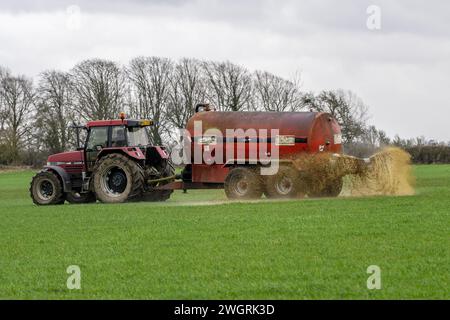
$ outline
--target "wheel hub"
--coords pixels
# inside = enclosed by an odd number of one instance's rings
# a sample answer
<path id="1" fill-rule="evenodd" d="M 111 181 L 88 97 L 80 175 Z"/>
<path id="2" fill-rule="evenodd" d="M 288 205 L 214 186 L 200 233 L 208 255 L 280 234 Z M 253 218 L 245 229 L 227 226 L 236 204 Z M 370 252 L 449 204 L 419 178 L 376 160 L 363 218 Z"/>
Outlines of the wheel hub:
<path id="1" fill-rule="evenodd" d="M 285 195 L 290 193 L 293 187 L 293 184 L 292 179 L 288 178 L 290 177 L 283 176 L 278 182 L 276 185 L 276 188 L 279 193 Z"/>
<path id="2" fill-rule="evenodd" d="M 47 199 L 51 198 L 54 192 L 54 188 L 52 183 L 48 180 L 45 180 L 41 182 L 39 190 L 40 194 L 43 197 L 41 198 Z"/>
<path id="3" fill-rule="evenodd" d="M 105 186 L 108 192 L 110 193 L 119 194 L 124 192 L 126 188 L 127 184 L 127 178 L 125 172 L 121 169 L 116 167 L 111 169 L 106 173 L 104 177 L 105 181 Z"/>
<path id="4" fill-rule="evenodd" d="M 237 192 L 241 194 L 245 194 L 246 193 L 248 189 L 248 185 L 247 181 L 243 180 L 242 180 L 237 183 L 236 188 Z"/>

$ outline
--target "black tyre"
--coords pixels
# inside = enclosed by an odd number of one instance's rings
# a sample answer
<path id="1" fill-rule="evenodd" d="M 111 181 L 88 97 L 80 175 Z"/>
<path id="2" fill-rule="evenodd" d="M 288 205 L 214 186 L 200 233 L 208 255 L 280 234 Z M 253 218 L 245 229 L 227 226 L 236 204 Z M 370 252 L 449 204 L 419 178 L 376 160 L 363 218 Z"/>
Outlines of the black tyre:
<path id="1" fill-rule="evenodd" d="M 69 203 L 74 204 L 92 203 L 96 201 L 96 197 L 94 193 L 92 192 L 84 193 L 80 193 L 73 191 L 72 192 L 66 193 L 66 199 Z"/>
<path id="2" fill-rule="evenodd" d="M 341 193 L 343 186 L 343 179 L 341 178 L 337 178 L 332 181 L 326 184 L 326 186 L 320 190 L 312 190 L 308 191 L 308 196 L 311 197 L 337 197 Z"/>
<path id="3" fill-rule="evenodd" d="M 301 187 L 299 173 L 296 169 L 291 166 L 283 165 L 279 167 L 278 172 L 274 175 L 269 176 L 265 176 L 265 189 L 264 193 L 267 198 L 277 198 L 281 199 L 286 198 L 293 198 L 298 197 L 301 191 Z"/>
<path id="4" fill-rule="evenodd" d="M 168 200 L 173 192 L 173 190 L 151 190 L 151 189 L 144 192 L 138 200 L 153 202 L 160 202 Z M 161 178 L 171 177 L 175 175 L 175 169 L 170 159 L 167 159 L 162 165 L 161 172 L 162 170 Z M 157 186 L 160 186 L 167 184 L 173 181 L 175 179 L 168 179 L 170 180 L 165 180 L 158 183 Z"/>
<path id="5" fill-rule="evenodd" d="M 224 186 L 225 192 L 228 198 L 237 200 L 242 199 L 256 199 L 260 198 L 263 192 L 263 185 L 261 177 L 257 171 L 257 169 L 244 167 L 237 167 L 231 169 L 225 179 Z"/>
<path id="6" fill-rule="evenodd" d="M 64 198 L 64 194 L 61 182 L 57 175 L 50 171 L 43 171 L 34 176 L 30 185 L 30 194 L 32 199 L 35 204 L 40 205 L 52 205 L 63 204 L 65 200 Z"/>
<path id="7" fill-rule="evenodd" d="M 116 153 L 113 153 L 105 156 L 99 160 L 94 169 L 93 186 L 98 200 L 105 203 L 119 203 L 135 199 L 141 196 L 144 188 L 144 174 L 142 168 L 133 160 L 124 155 Z"/>

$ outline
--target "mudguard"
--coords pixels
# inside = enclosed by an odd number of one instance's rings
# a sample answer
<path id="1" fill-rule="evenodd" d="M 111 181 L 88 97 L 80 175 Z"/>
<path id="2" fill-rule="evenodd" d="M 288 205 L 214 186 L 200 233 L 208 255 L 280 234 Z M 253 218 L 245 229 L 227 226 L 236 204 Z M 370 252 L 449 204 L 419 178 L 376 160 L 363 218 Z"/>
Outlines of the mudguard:
<path id="1" fill-rule="evenodd" d="M 162 159 L 167 159 L 169 158 L 169 154 L 164 150 L 166 149 L 160 146 L 155 146 L 152 148 L 154 148 Z"/>
<path id="2" fill-rule="evenodd" d="M 44 171 L 52 171 L 56 173 L 60 178 L 62 182 L 64 192 L 69 192 L 72 190 L 71 186 L 71 180 L 69 174 L 62 168 L 58 166 L 43 166 L 45 167 L 41 170 Z"/>
<path id="3" fill-rule="evenodd" d="M 164 149 L 163 147 L 157 146 L 151 146 L 147 148 L 146 153 L 146 163 L 149 165 L 155 166 L 159 165 L 163 162 L 168 160 L 170 156 Z"/>

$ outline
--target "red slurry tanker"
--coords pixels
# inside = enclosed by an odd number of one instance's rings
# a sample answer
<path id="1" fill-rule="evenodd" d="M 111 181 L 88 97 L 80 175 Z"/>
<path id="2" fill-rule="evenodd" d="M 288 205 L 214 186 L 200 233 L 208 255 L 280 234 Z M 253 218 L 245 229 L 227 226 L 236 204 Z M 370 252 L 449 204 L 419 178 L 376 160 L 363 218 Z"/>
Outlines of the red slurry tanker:
<path id="1" fill-rule="evenodd" d="M 39 205 L 93 202 L 97 200 L 108 203 L 143 200 L 148 201 L 166 201 L 175 189 L 197 189 L 224 188 L 228 197 L 234 199 L 256 199 L 264 195 L 271 198 L 295 197 L 302 192 L 308 194 L 308 186 L 298 182 L 310 173 L 294 169 L 293 161 L 301 155 L 327 153 L 340 154 L 342 149 L 341 132 L 338 123 L 329 114 L 312 112 L 213 112 L 208 105 L 198 105 L 195 113 L 187 123 L 188 137 L 184 139 L 189 143 L 185 151 L 190 151 L 191 155 L 180 174 L 176 175 L 171 158 L 165 147 L 150 145 L 146 127 L 153 125 L 152 121 L 126 119 L 124 114 L 117 120 L 90 121 L 85 126 L 77 127 L 77 138 L 79 130 L 87 130 L 87 137 L 83 146 L 74 151 L 60 153 L 48 156 L 47 165 L 32 179 L 30 191 L 33 202 Z M 342 178 L 323 187 L 323 193 L 315 191 L 315 195 L 338 196 L 342 187 Z M 261 169 L 275 167 L 271 174 L 264 174 Z"/>

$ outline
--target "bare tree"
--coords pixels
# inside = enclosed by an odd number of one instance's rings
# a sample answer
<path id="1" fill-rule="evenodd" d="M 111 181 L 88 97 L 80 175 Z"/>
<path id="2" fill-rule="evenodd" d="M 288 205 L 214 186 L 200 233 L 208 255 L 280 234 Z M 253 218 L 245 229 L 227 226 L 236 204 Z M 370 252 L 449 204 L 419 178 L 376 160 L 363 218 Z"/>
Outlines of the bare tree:
<path id="1" fill-rule="evenodd" d="M 5 106 L 3 95 L 0 94 L 0 144 L 5 137 L 5 130 L 4 132 L 5 126 L 5 122 L 7 117 L 7 113 L 6 104 Z M 10 76 L 9 71 L 6 69 L 0 66 L 0 86 L 4 78 L 5 79 Z"/>
<path id="2" fill-rule="evenodd" d="M 150 129 L 150 134 L 154 144 L 162 144 L 162 137 L 167 131 L 168 125 L 167 112 L 166 108 L 170 97 L 170 83 L 173 71 L 173 62 L 167 58 L 151 57 L 139 57 L 132 60 L 127 70 L 128 76 L 131 82 L 135 102 L 131 104 L 131 114 L 135 117 L 139 117 L 152 119 L 155 124 Z"/>
<path id="3" fill-rule="evenodd" d="M 302 102 L 305 108 L 311 109 L 321 112 L 326 112 L 332 115 L 338 122 L 341 126 L 343 137 L 345 142 L 351 142 L 360 137 L 364 134 L 368 117 L 368 107 L 355 94 L 350 91 L 337 90 L 335 91 L 323 91 L 316 95 L 312 93 L 305 94 L 302 98 Z"/>
<path id="4" fill-rule="evenodd" d="M 92 59 L 83 61 L 75 66 L 71 73 L 71 80 L 76 108 L 79 112 L 80 116 L 86 120 L 109 119 L 116 118 L 118 114 L 123 108 L 124 78 L 123 73 L 119 65 L 111 61 L 99 59 Z"/>
<path id="5" fill-rule="evenodd" d="M 385 131 L 381 130 L 378 131 L 379 136 L 379 140 L 380 146 L 386 146 L 391 144 L 391 140 L 390 138 Z"/>
<path id="6" fill-rule="evenodd" d="M 242 67 L 229 62 L 204 62 L 203 65 L 207 79 L 207 99 L 221 111 L 236 111 L 247 110 L 251 107 L 252 91 L 252 81 L 251 76 L 248 70 Z"/>
<path id="7" fill-rule="evenodd" d="M 34 95 L 32 81 L 24 77 L 15 77 L 8 74 L 4 74 L 1 80 L 0 89 L 1 114 L 3 115 L 3 142 L 7 149 L 4 154 L 5 160 L 9 163 L 15 163 L 19 162 L 20 153 L 20 149 L 27 133 L 30 129 L 28 122 L 33 112 L 33 101 Z"/>
<path id="8" fill-rule="evenodd" d="M 379 132 L 377 128 L 374 126 L 372 125 L 367 128 L 366 129 L 364 134 L 362 138 L 362 141 L 366 144 L 374 146 L 378 146 L 380 145 Z"/>
<path id="9" fill-rule="evenodd" d="M 185 128 L 188 119 L 193 115 L 196 104 L 203 102 L 206 96 L 205 87 L 205 80 L 202 71 L 201 61 L 193 59 L 183 59 L 176 64 L 170 83 L 171 84 L 170 97 L 168 101 L 168 108 L 167 117 L 173 127 L 178 128 Z"/>
<path id="10" fill-rule="evenodd" d="M 73 121 L 72 108 L 72 93 L 70 89 L 70 79 L 69 74 L 57 71 L 48 71 L 41 73 L 37 91 L 37 106 L 36 127 L 38 131 L 38 136 L 47 150 L 52 153 L 61 152 L 67 149 L 69 141 L 69 123 L 72 118 Z"/>
<path id="11" fill-rule="evenodd" d="M 362 137 L 362 143 L 378 147 L 382 147 L 390 144 L 391 142 L 390 138 L 387 135 L 384 131 L 378 129 L 373 125 L 371 125 L 366 128 L 364 135 Z"/>
<path id="12" fill-rule="evenodd" d="M 298 79 L 294 79 L 293 81 L 289 81 L 265 71 L 255 71 L 254 76 L 253 84 L 254 89 L 255 109 L 261 109 L 264 111 L 274 111 L 278 112 L 291 111 L 296 111 L 301 109 L 302 105 L 300 87 Z"/>
<path id="13" fill-rule="evenodd" d="M 8 69 L 7 69 L 4 67 L 0 66 L 0 79 L 1 79 L 9 75 L 9 73 Z"/>

